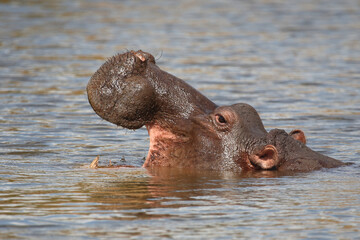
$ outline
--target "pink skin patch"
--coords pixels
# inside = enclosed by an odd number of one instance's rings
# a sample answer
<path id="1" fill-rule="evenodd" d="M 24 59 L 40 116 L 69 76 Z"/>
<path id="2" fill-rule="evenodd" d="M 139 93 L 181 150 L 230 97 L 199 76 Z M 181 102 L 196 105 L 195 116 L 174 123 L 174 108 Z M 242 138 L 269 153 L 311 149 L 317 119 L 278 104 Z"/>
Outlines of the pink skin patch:
<path id="1" fill-rule="evenodd" d="M 166 152 L 170 150 L 168 145 L 171 145 L 168 143 L 175 142 L 179 142 L 179 137 L 172 133 L 172 132 L 165 130 L 159 126 L 155 124 L 148 124 L 150 125 L 146 125 L 150 139 L 150 143 L 148 155 L 144 164 L 143 163 L 143 167 L 147 167 L 151 165 L 150 161 L 153 161 L 152 156 L 160 154 L 160 156 L 165 157 L 166 157 Z M 157 160 L 161 160 L 161 158 L 159 159 L 155 159 Z M 160 165 L 164 165 L 162 164 L 160 163 Z"/>

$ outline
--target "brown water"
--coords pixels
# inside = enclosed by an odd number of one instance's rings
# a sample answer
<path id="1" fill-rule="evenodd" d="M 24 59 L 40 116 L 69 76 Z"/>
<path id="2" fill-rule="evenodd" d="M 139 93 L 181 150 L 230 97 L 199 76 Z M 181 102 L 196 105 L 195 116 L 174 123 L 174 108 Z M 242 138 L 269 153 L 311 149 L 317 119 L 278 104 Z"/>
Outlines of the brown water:
<path id="1" fill-rule="evenodd" d="M 48 1 L 12 1 L 0 0 L 0 7 L 0 230 L 1 239 L 96 239 L 100 238 L 179 239 L 207 238 L 212 239 L 360 239 L 360 47 L 360 2 L 355 0 L 299 1 L 264 0 L 254 1 L 146 1 L 92 1 L 70 0 Z M 183 172 L 177 170 L 150 172 L 140 167 L 147 152 L 149 140 L 145 129 L 134 131 L 117 128 L 96 116 L 87 101 L 85 90 L 88 79 L 107 58 L 126 49 L 142 49 L 155 55 L 159 66 L 190 83 L 219 105 L 246 101 L 259 111 L 267 129 L 276 127 L 286 129 L 301 128 L 308 135 L 308 145 L 321 153 L 355 164 L 347 167 L 292 175 L 237 175 L 233 173 Z M 117 169 L 90 169 L 86 167 L 97 154 L 104 165 L 109 161 L 133 165 L 139 168 Z"/>

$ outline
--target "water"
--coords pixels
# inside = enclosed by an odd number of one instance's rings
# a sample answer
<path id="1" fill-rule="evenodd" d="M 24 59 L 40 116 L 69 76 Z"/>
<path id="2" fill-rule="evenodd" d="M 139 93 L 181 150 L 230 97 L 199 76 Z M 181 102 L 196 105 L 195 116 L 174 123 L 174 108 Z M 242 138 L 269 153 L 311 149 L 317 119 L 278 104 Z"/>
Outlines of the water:
<path id="1" fill-rule="evenodd" d="M 230 239 L 238 238 L 267 239 L 360 239 L 360 200 L 359 165 L 360 147 L 360 6 L 357 0 L 299 1 L 181 1 L 83 1 L 79 0 L 39 1 L 12 1 L 0 0 L 0 165 L 0 239 L 60 239 L 64 238 L 85 239 L 111 238 L 156 239 L 160 238 L 189 239 L 197 238 Z M 289 131 L 294 128 L 303 129 L 308 138 L 308 145 L 319 152 L 355 164 L 347 167 L 284 176 L 274 173 L 253 175 L 228 173 L 193 172 L 176 170 L 150 172 L 140 167 L 147 152 L 149 138 L 145 129 L 130 131 L 113 126 L 96 116 L 87 101 L 85 90 L 88 79 L 107 58 L 128 49 L 142 49 L 156 56 L 158 65 L 165 70 L 187 81 L 219 105 L 245 102 L 254 106 L 259 112 L 267 129 L 278 127 Z M 91 169 L 87 167 L 97 154 L 104 166 L 109 161 L 132 165 L 137 168 L 115 169 Z"/>

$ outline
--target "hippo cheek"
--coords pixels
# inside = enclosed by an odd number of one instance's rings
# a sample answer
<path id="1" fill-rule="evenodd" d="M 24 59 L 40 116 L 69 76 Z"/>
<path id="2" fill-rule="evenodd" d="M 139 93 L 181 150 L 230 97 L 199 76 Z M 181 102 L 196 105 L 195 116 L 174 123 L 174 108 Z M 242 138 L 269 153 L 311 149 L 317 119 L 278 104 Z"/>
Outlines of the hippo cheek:
<path id="1" fill-rule="evenodd" d="M 207 136 L 210 138 L 214 138 L 219 140 L 221 139 L 221 135 L 220 137 L 217 130 L 215 127 L 212 119 L 211 116 L 210 116 L 206 114 L 199 114 L 201 115 L 197 115 L 191 118 L 191 124 L 193 124 L 193 128 L 196 133 L 202 135 Z"/>

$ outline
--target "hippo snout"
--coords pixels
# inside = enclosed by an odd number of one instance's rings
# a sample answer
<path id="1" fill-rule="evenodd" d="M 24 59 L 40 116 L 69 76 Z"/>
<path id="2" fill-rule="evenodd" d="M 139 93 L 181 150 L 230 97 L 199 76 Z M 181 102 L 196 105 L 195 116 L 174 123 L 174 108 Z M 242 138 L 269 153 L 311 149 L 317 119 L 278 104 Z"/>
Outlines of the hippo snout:
<path id="1" fill-rule="evenodd" d="M 124 54 L 120 54 L 113 57 L 103 64 L 95 74 L 91 78 L 87 86 L 87 91 L 89 102 L 96 113 L 102 118 L 119 126 L 131 129 L 136 129 L 141 127 L 147 122 L 151 120 L 156 108 L 154 90 L 150 82 L 145 79 L 144 73 L 149 63 L 156 64 L 153 56 L 140 50 L 136 52 L 132 51 Z"/>

